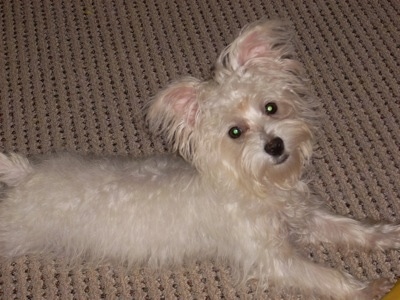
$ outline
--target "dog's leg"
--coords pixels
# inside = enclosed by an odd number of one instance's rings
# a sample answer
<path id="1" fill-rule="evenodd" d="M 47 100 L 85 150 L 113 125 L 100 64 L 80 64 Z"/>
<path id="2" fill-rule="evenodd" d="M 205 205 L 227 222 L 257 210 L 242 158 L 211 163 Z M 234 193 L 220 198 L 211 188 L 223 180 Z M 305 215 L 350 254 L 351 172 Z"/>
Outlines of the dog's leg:
<path id="1" fill-rule="evenodd" d="M 370 224 L 351 219 L 343 216 L 335 215 L 323 210 L 316 210 L 308 216 L 306 224 L 304 228 L 304 232 L 300 232 L 300 240 L 309 243 L 325 242 L 350 246 L 356 246 L 371 249 L 400 249 L 400 226 L 392 224 Z"/>
<path id="2" fill-rule="evenodd" d="M 330 299 L 353 300 L 369 300 L 378 299 L 390 290 L 391 285 L 389 281 L 384 279 L 369 282 L 362 282 L 353 277 L 349 274 L 330 268 L 322 266 L 312 262 L 296 253 L 291 253 L 286 255 L 282 255 L 285 251 L 281 251 L 272 258 L 273 262 L 273 269 L 270 273 L 278 283 L 282 283 L 299 289 L 305 295 L 310 294 L 310 298 L 315 299 L 321 298 L 315 298 L 317 295 L 326 296 Z"/>

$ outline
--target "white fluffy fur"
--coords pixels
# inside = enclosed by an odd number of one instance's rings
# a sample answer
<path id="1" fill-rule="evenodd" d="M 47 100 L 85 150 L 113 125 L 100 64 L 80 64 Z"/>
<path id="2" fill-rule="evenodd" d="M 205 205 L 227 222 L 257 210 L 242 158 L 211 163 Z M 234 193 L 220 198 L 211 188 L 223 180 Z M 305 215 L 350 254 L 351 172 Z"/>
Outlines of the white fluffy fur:
<path id="1" fill-rule="evenodd" d="M 223 51 L 216 64 L 214 79 L 205 82 L 192 78 L 186 78 L 169 86 L 156 97 L 150 106 L 148 116 L 152 130 L 161 132 L 184 159 L 172 155 L 158 156 L 137 161 L 113 158 L 84 158 L 67 154 L 51 156 L 34 163 L 16 154 L 6 155 L 0 153 L 0 180 L 6 185 L 0 205 L 0 255 L 10 257 L 32 253 L 51 253 L 68 257 L 72 260 L 80 258 L 96 261 L 103 259 L 115 260 L 127 264 L 147 263 L 155 267 L 184 262 L 186 258 L 213 256 L 227 258 L 248 278 L 256 276 L 262 286 L 270 282 L 282 286 L 292 286 L 309 295 L 324 295 L 337 299 L 370 299 L 381 294 L 389 286 L 386 280 L 363 283 L 347 274 L 315 264 L 302 257 L 296 250 L 301 244 L 327 242 L 369 248 L 400 248 L 400 227 L 396 225 L 367 225 L 345 217 L 333 215 L 323 209 L 302 180 L 302 172 L 311 155 L 314 122 L 313 99 L 309 94 L 300 64 L 294 58 L 289 32 L 283 23 L 269 21 L 256 23 L 247 27 L 232 44 Z M 267 153 L 266 147 L 276 138 L 281 138 L 284 148 L 274 148 L 275 154 Z M 265 112 L 266 103 L 275 103 L 278 109 L 273 115 Z M 234 139 L 227 134 L 233 126 L 241 131 L 241 136 Z"/>

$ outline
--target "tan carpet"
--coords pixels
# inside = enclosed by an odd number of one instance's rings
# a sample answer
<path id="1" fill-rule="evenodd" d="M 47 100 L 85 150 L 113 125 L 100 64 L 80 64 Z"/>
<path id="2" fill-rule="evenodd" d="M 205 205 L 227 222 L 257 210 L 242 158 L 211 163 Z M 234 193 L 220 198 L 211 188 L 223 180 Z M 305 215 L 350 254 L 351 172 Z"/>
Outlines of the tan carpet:
<path id="1" fill-rule="evenodd" d="M 150 135 L 147 129 L 142 108 L 157 91 L 168 82 L 186 74 L 206 78 L 218 53 L 236 34 L 243 25 L 262 17 L 283 18 L 291 22 L 296 33 L 298 56 L 304 63 L 317 94 L 321 99 L 322 125 L 312 170 L 315 189 L 324 194 L 328 205 L 337 212 L 360 219 L 366 218 L 399 222 L 400 218 L 400 1 L 396 0 L 346 0 L 338 1 L 297 0 L 293 1 L 275 0 L 185 0 L 132 0 L 67 0 L 63 1 L 37 0 L 0 0 L 0 150 L 32 154 L 66 150 L 82 153 L 143 155 L 167 150 L 162 138 Z M 254 293 L 252 285 L 235 289 L 228 268 L 221 262 L 201 262 L 181 268 L 166 270 L 157 275 L 146 269 L 123 270 L 109 266 L 68 271 L 61 258 L 54 261 L 41 257 L 24 257 L 11 261 L 0 260 L 0 299 L 268 299 L 291 299 L 271 289 L 261 296 Z M 364 279 L 387 277 L 393 280 L 400 276 L 400 252 L 346 253 L 327 245 L 303 249 L 315 261 L 346 270 Z"/>

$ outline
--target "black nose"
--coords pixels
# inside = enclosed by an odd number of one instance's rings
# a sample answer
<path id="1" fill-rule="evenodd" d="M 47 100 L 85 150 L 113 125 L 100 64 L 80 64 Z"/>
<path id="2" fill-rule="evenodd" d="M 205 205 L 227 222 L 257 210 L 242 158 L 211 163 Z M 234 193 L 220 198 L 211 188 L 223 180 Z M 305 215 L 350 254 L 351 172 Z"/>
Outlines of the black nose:
<path id="1" fill-rule="evenodd" d="M 264 149 L 269 155 L 274 156 L 279 156 L 283 154 L 284 150 L 284 143 L 282 139 L 278 137 L 276 137 L 266 144 Z"/>

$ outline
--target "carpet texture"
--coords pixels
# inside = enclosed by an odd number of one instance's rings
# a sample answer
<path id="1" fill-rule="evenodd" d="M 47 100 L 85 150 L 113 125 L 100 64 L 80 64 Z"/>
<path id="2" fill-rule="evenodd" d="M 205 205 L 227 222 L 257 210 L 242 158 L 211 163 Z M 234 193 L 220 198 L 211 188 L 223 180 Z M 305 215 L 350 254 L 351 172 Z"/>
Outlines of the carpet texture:
<path id="1" fill-rule="evenodd" d="M 400 4 L 399 0 L 338 0 L 334 1 L 304 0 L 208 0 L 204 1 L 156 0 L 92 0 L 0 0 L 0 151 L 14 151 L 30 155 L 56 151 L 139 156 L 168 151 L 162 136 L 150 135 L 144 117 L 143 107 L 159 89 L 172 80 L 188 74 L 203 78 L 209 77 L 211 67 L 218 54 L 235 36 L 243 25 L 263 17 L 280 18 L 290 21 L 294 31 L 298 57 L 305 65 L 316 95 L 320 98 L 321 128 L 311 169 L 314 179 L 312 185 L 324 198 L 333 211 L 356 218 L 400 222 Z M 275 291 L 272 287 L 263 293 L 257 293 L 252 282 L 244 287 L 235 287 L 229 268 L 224 262 L 203 261 L 155 273 L 145 268 L 127 270 L 108 265 L 70 270 L 61 257 L 53 261 L 44 257 L 27 256 L 10 261 L 0 258 L 0 299 L 304 299 L 288 292 Z M 310 259 L 326 265 L 346 270 L 362 280 L 385 277 L 395 281 L 400 275 L 400 251 L 363 253 L 351 251 L 347 253 L 329 244 L 301 249 Z"/>

